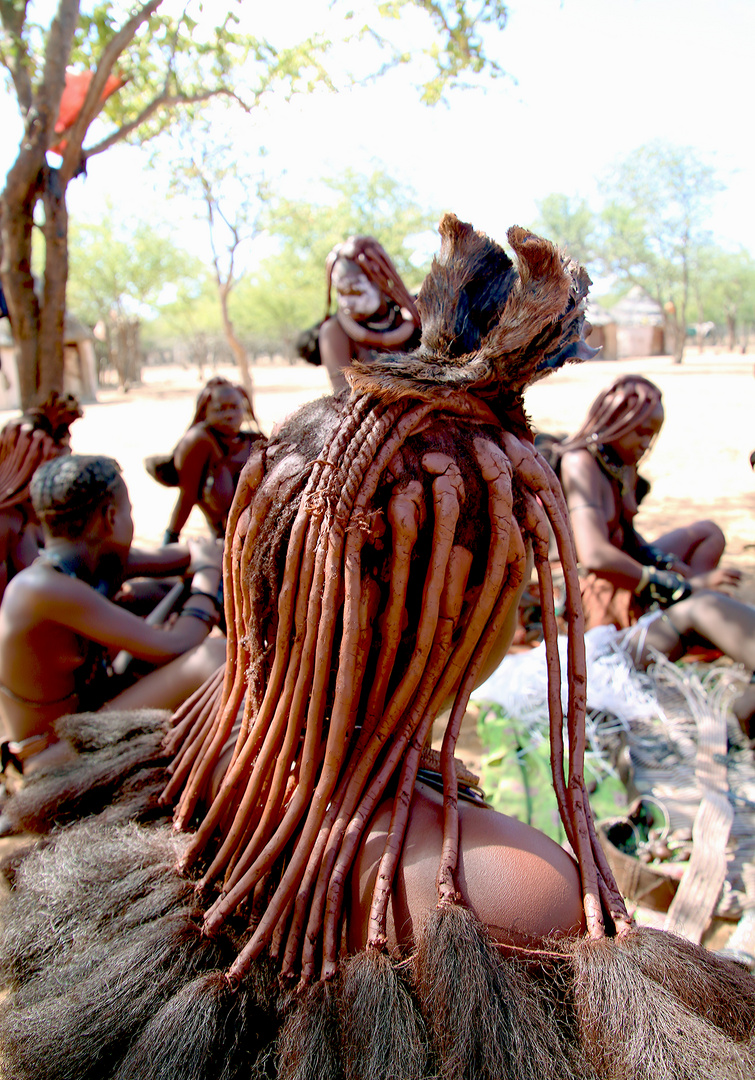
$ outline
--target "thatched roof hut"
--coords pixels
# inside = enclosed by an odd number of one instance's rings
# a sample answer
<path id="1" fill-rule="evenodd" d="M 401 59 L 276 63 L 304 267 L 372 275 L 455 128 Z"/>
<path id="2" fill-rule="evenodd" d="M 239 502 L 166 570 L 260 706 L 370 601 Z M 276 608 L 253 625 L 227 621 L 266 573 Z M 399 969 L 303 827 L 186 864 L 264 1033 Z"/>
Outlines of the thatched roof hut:
<path id="1" fill-rule="evenodd" d="M 618 354 L 617 349 L 617 326 L 613 315 L 594 300 L 589 298 L 586 308 L 586 320 L 590 327 L 586 340 L 589 345 L 594 348 L 600 348 L 601 352 L 597 358 L 603 360 L 615 360 Z"/>
<path id="2" fill-rule="evenodd" d="M 655 301 L 639 286 L 633 286 L 624 298 L 615 305 L 610 312 L 617 325 L 617 357 L 662 355 L 666 352 L 665 343 L 665 321 L 662 307 Z"/>
<path id="3" fill-rule="evenodd" d="M 96 401 L 97 377 L 92 332 L 75 316 L 69 313 L 65 316 L 64 333 L 64 390 L 73 393 L 82 403 Z M 20 407 L 20 396 L 15 344 L 13 338 L 9 319 L 3 317 L 0 321 L 0 409 L 14 409 Z"/>

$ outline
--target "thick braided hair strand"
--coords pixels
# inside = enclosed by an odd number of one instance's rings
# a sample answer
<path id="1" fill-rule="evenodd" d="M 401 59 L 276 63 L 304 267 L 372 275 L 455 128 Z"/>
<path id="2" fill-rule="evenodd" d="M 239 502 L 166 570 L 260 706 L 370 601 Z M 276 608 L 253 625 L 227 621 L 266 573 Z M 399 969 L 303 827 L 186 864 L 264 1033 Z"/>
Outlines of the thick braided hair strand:
<path id="1" fill-rule="evenodd" d="M 182 859 L 185 871 L 202 860 L 201 894 L 222 886 L 205 911 L 205 929 L 212 934 L 249 904 L 252 932 L 228 973 L 236 983 L 265 949 L 287 973 L 300 972 L 305 981 L 336 972 L 349 873 L 374 807 L 391 791 L 394 809 L 372 900 L 368 945 L 383 948 L 390 885 L 400 854 L 423 747 L 447 698 L 454 702 L 443 740 L 444 836 L 437 882 L 440 902 L 457 902 L 458 823 L 454 748 L 470 693 L 514 609 L 531 551 L 541 586 L 549 674 L 553 779 L 561 815 L 580 866 L 588 935 L 602 937 L 606 918 L 622 934 L 630 922 L 593 827 L 583 776 L 586 673 L 576 559 L 559 482 L 534 448 L 521 404 L 521 390 L 537 373 L 580 355 L 586 276 L 547 243 L 515 229 L 508 236 L 519 256 L 519 273 L 506 273 L 507 288 L 495 298 L 499 318 L 487 312 L 464 357 L 450 359 L 458 325 L 469 326 L 448 299 L 456 293 L 462 305 L 481 283 L 468 274 L 469 262 L 484 270 L 507 256 L 491 241 L 449 216 L 441 225 L 444 246 L 422 291 L 423 343 L 417 353 L 356 367 L 350 379 L 358 394 L 308 407 L 250 459 L 243 472 L 228 525 L 224 578 L 229 639 L 226 669 L 177 715 L 167 744 L 174 757 L 164 802 L 176 800 L 176 827 L 199 825 Z M 548 562 L 549 525 L 555 535 L 566 576 L 570 689 L 566 720 L 569 763 L 566 771 L 553 591 Z M 233 735 L 236 745 L 214 798 L 209 789 L 224 747 Z M 467 267 L 463 289 L 451 287 Z M 523 332 L 524 315 L 534 338 Z"/>

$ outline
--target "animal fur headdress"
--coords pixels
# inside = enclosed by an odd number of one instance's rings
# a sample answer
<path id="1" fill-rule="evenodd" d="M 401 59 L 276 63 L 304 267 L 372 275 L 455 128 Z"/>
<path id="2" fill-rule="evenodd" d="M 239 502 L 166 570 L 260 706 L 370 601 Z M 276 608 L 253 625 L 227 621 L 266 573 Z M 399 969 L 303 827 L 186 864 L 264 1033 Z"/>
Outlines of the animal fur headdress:
<path id="1" fill-rule="evenodd" d="M 422 323 L 421 345 L 415 352 L 375 358 L 365 363 L 356 361 L 347 377 L 354 390 L 373 393 L 389 402 L 408 395 L 428 399 L 441 390 L 465 390 L 485 399 L 497 399 L 506 411 L 520 401 L 525 386 L 567 362 L 592 358 L 597 353 L 583 341 L 585 299 L 591 282 L 587 273 L 550 242 L 520 227 L 511 227 L 506 235 L 518 261 L 516 266 L 499 244 L 450 213 L 440 221 L 441 248 L 416 300 Z"/>

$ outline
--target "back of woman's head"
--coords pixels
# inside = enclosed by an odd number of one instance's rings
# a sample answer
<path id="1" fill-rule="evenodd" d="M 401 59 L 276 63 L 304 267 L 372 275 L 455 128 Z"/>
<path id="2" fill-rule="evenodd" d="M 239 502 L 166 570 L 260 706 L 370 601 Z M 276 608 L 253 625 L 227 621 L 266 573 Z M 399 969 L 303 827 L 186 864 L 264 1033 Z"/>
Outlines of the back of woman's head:
<path id="1" fill-rule="evenodd" d="M 282 426 L 268 444 L 251 456 L 241 475 L 227 526 L 224 571 L 228 639 L 225 671 L 178 718 L 168 746 L 182 757 L 161 798 L 177 801 L 175 823 L 181 829 L 200 823 L 181 860 L 184 870 L 203 858 L 202 895 L 222 879 L 222 892 L 205 912 L 205 929 L 212 935 L 249 897 L 266 901 L 251 936 L 227 973 L 233 983 L 268 946 L 287 973 L 299 970 L 305 980 L 335 973 L 353 858 L 375 809 L 383 798 L 393 799 L 392 820 L 372 898 L 369 940 L 384 942 L 388 900 L 425 744 L 447 701 L 454 702 L 443 735 L 444 837 L 437 882 L 440 901 L 454 899 L 457 854 L 455 743 L 472 689 L 508 645 L 531 553 L 540 579 L 551 682 L 560 683 L 554 598 L 548 558 L 549 524 L 556 535 L 566 578 L 570 687 L 567 728 L 574 774 L 578 775 L 585 672 L 577 568 L 559 485 L 532 447 L 520 392 L 534 378 L 583 354 L 583 303 L 589 278 L 552 245 L 516 227 L 508 233 L 518 267 L 490 239 L 449 215 L 441 223 L 442 249 L 420 294 L 424 341 L 418 351 L 354 364 L 347 378 L 356 394 L 312 402 Z M 598 880 L 582 800 L 568 803 L 562 750 L 554 748 L 554 779 L 568 837 L 586 837 L 579 854 L 586 881 Z M 610 912 L 621 910 L 606 870 L 600 898 Z M 221 756 L 241 712 L 240 728 L 231 760 Z M 596 937 L 601 929 L 599 904 L 585 901 Z M 564 726 L 554 704 L 554 731 Z M 466 332 L 472 310 L 475 333 Z"/>
<path id="2" fill-rule="evenodd" d="M 119 485 L 123 483 L 120 466 L 111 457 L 87 455 L 66 455 L 47 462 L 37 469 L 31 481 L 30 492 L 33 506 L 38 518 L 50 535 L 74 539 L 83 535 L 96 510 L 111 504 Z"/>

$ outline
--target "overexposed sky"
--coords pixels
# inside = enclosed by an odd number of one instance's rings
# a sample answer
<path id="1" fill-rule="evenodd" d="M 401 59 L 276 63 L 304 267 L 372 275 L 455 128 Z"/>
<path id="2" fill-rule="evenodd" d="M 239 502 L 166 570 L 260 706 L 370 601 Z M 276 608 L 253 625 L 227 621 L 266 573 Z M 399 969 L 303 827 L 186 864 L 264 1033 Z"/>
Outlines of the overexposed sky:
<path id="1" fill-rule="evenodd" d="M 395 72 L 371 86 L 334 94 L 321 92 L 272 105 L 233 125 L 240 158 L 254 158 L 260 145 L 266 147 L 265 171 L 289 197 L 313 198 L 320 177 L 336 175 L 348 165 L 365 172 L 379 166 L 414 189 L 422 205 L 437 211 L 451 210 L 500 240 L 511 223 L 530 224 L 537 215 L 536 201 L 555 191 L 597 200 L 601 174 L 619 157 L 656 138 L 694 148 L 717 169 L 728 189 L 715 202 L 710 223 L 715 239 L 726 246 L 755 249 L 752 194 L 755 189 L 755 147 L 752 136 L 755 0 L 517 0 L 511 0 L 509 22 L 502 34 L 491 35 L 490 53 L 512 77 L 451 94 L 449 106 L 423 107 L 412 87 L 410 70 Z M 71 214 L 92 218 L 108 195 L 128 215 L 180 213 L 164 201 L 164 179 L 146 170 L 142 152 L 120 146 L 90 161 L 88 178 L 73 182 L 69 200 Z M 309 0 L 287 0 L 266 12 L 258 32 L 276 33 L 282 19 L 297 30 L 309 28 L 320 5 Z M 4 174 L 14 157 L 19 131 L 8 98 L 0 103 L 0 174 Z M 356 47 L 337 60 L 359 71 L 360 55 Z M 253 29 L 259 4 L 246 0 L 245 11 Z M 410 44 L 423 30 L 417 17 L 409 25 Z"/>

